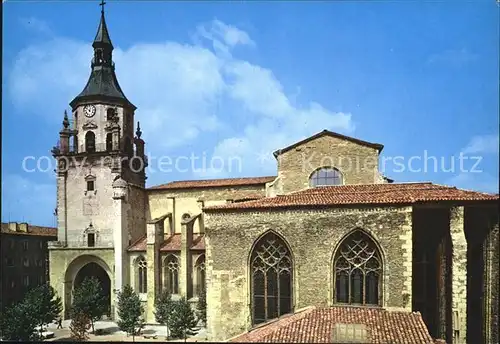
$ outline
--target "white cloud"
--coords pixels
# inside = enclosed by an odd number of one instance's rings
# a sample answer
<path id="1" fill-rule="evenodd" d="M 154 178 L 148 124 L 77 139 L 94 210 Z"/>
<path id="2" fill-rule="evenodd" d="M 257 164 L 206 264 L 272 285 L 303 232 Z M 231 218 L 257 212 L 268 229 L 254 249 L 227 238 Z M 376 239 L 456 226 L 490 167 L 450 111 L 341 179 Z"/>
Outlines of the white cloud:
<path id="1" fill-rule="evenodd" d="M 499 150 L 499 135 L 484 135 L 482 136 L 476 136 L 472 138 L 468 144 L 463 150 L 463 154 L 476 154 L 480 153 L 485 154 L 498 154 Z"/>
<path id="2" fill-rule="evenodd" d="M 125 50 L 116 47 L 114 54 L 118 79 L 126 95 L 137 107 L 136 120 L 140 120 L 148 151 L 155 155 L 168 154 L 169 149 L 192 146 L 223 158 L 238 157 L 244 161 L 243 172 L 231 171 L 231 175 L 246 174 L 275 173 L 275 160 L 258 161 L 259 154 L 273 151 L 326 128 L 349 134 L 354 130 L 351 113 L 334 113 L 314 101 L 299 103 L 293 93 L 289 95 L 271 70 L 232 56 L 232 48 L 241 45 L 256 47 L 255 43 L 246 32 L 214 19 L 211 23 L 198 26 L 198 35 L 206 40 L 200 43 L 186 44 L 168 41 L 146 44 L 136 44 Z M 90 43 L 59 37 L 26 48 L 20 51 L 8 78 L 9 86 L 7 91 L 15 106 L 26 115 L 42 116 L 53 123 L 61 121 L 64 108 L 83 88 L 89 75 L 92 50 Z M 219 143 L 208 146 L 199 143 L 200 138 Z M 218 173 L 210 170 L 195 175 L 213 175 Z M 205 46 L 207 41 L 211 43 L 210 47 Z M 94 32 L 89 32 L 90 40 Z"/>
<path id="3" fill-rule="evenodd" d="M 34 181 L 27 175 L 10 174 L 2 176 L 2 221 L 15 221 L 19 222 L 24 221 L 36 225 L 54 226 L 54 222 L 50 220 L 56 205 L 56 201 L 55 197 L 56 193 L 55 179 L 53 183 L 38 183 Z"/>
<path id="4" fill-rule="evenodd" d="M 499 193 L 499 182 L 497 178 L 494 178 L 490 175 L 484 172 L 479 173 L 464 172 L 452 177 L 445 182 L 446 185 L 455 186 L 462 189 L 484 192 L 491 193 Z"/>
<path id="5" fill-rule="evenodd" d="M 433 54 L 428 58 L 428 64 L 440 63 L 449 64 L 455 66 L 460 66 L 475 60 L 478 58 L 478 55 L 471 52 L 465 48 L 460 49 L 451 49 L 443 51 L 439 53 Z"/>

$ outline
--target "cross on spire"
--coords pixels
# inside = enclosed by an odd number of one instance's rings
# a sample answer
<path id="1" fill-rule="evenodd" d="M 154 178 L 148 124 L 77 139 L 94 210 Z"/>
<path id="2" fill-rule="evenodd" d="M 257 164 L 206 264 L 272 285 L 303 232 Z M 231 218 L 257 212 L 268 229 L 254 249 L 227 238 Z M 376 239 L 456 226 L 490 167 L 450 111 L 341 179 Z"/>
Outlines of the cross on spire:
<path id="1" fill-rule="evenodd" d="M 98 5 L 101 6 L 101 13 L 104 13 L 104 5 L 107 3 L 103 0 L 100 1 L 102 2 Z"/>

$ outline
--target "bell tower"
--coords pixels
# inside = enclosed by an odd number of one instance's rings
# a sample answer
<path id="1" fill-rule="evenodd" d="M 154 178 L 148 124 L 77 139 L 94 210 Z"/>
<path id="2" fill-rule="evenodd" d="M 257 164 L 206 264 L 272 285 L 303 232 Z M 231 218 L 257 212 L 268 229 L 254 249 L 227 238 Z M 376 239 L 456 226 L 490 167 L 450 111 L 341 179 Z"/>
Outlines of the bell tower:
<path id="1" fill-rule="evenodd" d="M 130 243 L 144 235 L 146 230 L 145 210 L 146 202 L 145 186 L 147 161 L 139 122 L 134 136 L 134 119 L 136 107 L 127 99 L 118 82 L 113 59 L 113 47 L 105 19 L 104 4 L 102 0 L 99 26 L 92 45 L 94 52 L 90 65 L 91 69 L 89 78 L 83 90 L 70 102 L 71 110 L 71 120 L 65 110 L 57 147 L 52 148 L 52 153 L 58 163 L 57 172 L 57 216 L 58 240 L 51 248 L 51 264 L 57 264 L 58 250 L 64 249 L 66 261 L 69 253 L 75 259 L 82 256 L 90 256 L 99 257 L 101 265 L 106 265 L 110 276 L 110 300 L 113 308 L 114 291 L 122 288 L 129 280 L 126 250 Z M 67 276 L 64 289 L 65 309 L 69 309 L 73 285 Z"/>

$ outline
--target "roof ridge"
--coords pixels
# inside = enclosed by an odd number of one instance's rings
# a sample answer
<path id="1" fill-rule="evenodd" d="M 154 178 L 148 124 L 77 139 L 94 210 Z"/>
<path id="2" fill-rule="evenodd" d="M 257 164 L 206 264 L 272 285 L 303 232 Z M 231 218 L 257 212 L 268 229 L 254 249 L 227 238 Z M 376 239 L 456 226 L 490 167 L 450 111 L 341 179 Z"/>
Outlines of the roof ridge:
<path id="1" fill-rule="evenodd" d="M 192 179 L 178 180 L 174 180 L 166 183 L 155 185 L 148 188 L 158 188 L 163 186 L 172 185 L 176 183 L 195 182 L 207 182 L 220 181 L 241 180 L 260 179 L 273 178 L 277 178 L 276 174 L 273 176 L 269 175 L 271 176 L 265 176 L 243 177 L 235 177 L 223 178 L 201 179 Z"/>

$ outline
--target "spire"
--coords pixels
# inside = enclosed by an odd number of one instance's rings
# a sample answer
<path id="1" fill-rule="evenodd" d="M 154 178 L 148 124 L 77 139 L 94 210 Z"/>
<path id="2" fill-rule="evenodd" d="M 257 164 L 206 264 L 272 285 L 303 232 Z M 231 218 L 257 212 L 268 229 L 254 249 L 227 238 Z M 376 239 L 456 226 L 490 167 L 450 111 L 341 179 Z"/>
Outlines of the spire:
<path id="1" fill-rule="evenodd" d="M 66 129 L 68 128 L 70 123 L 69 124 L 68 114 L 67 116 L 67 112 L 65 109 L 64 114 L 64 118 L 62 123 L 65 130 Z"/>
<path id="2" fill-rule="evenodd" d="M 125 96 L 118 82 L 115 72 L 115 67 L 112 58 L 113 46 L 109 34 L 105 19 L 104 9 L 105 1 L 101 0 L 101 13 L 99 26 L 94 40 L 92 46 L 94 49 L 94 56 L 91 62 L 92 71 L 88 81 L 85 87 L 81 93 L 71 101 L 70 105 L 74 109 L 83 102 L 88 101 L 105 100 L 135 109 L 136 108 Z"/>
<path id="3" fill-rule="evenodd" d="M 137 128 L 136 133 L 137 138 L 141 138 L 142 132 L 140 129 L 140 123 L 138 120 L 137 124 Z"/>
<path id="4" fill-rule="evenodd" d="M 99 25 L 98 30 L 93 43 L 93 47 L 95 48 L 108 46 L 110 50 L 113 50 L 113 46 L 110 39 L 109 34 L 105 20 L 104 10 L 104 6 L 106 3 L 102 0 L 99 6 L 101 6 L 101 16 Z"/>

